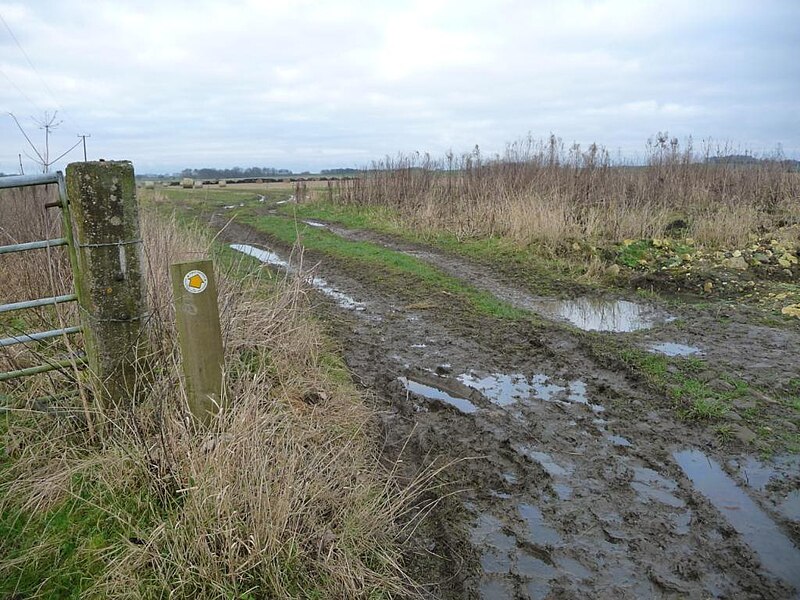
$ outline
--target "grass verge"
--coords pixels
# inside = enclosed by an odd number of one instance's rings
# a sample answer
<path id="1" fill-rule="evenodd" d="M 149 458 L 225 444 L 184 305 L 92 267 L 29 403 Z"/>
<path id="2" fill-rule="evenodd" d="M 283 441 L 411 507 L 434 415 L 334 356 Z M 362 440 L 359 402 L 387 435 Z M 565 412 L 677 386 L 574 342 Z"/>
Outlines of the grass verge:
<path id="1" fill-rule="evenodd" d="M 424 509 L 416 501 L 434 476 L 430 471 L 409 481 L 381 463 L 372 414 L 355 391 L 304 305 L 303 282 L 293 277 L 267 279 L 228 252 L 218 264 L 221 315 L 226 351 L 225 380 L 233 408 L 204 432 L 196 431 L 187 418 L 167 273 L 169 263 L 209 252 L 210 241 L 197 231 L 190 234 L 151 212 L 143 220 L 152 319 L 148 331 L 151 352 L 142 363 L 148 375 L 125 408 L 105 409 L 95 405 L 71 418 L 56 418 L 33 411 L 23 387 L 12 390 L 13 407 L 3 413 L 0 428 L 0 597 L 19 598 L 381 598 L 415 596 L 416 587 L 405 574 L 403 549 Z M 92 436 L 85 420 L 94 424 Z"/>

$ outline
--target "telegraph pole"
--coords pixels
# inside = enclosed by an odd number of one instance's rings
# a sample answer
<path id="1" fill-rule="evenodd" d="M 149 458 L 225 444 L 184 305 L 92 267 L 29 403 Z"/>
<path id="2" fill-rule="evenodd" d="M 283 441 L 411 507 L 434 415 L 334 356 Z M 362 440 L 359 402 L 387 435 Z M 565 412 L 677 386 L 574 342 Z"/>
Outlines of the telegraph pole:
<path id="1" fill-rule="evenodd" d="M 57 162 L 78 146 L 82 141 L 77 142 L 66 151 L 51 161 L 49 154 L 49 139 L 50 131 L 59 126 L 61 122 L 56 122 L 57 111 L 51 116 L 46 111 L 44 119 L 38 120 L 34 119 L 39 128 L 45 130 L 45 145 L 44 156 L 39 150 L 27 134 L 13 113 L 8 113 L 14 121 L 22 134 L 36 155 L 36 157 L 32 157 L 26 153 L 27 156 L 41 165 L 43 173 L 48 173 L 50 165 Z M 20 157 L 20 169 L 22 172 L 21 155 Z M 85 150 L 85 137 L 84 139 L 84 152 Z"/>
<path id="2" fill-rule="evenodd" d="M 82 138 L 83 147 L 84 161 L 84 162 L 88 162 L 87 161 L 86 138 L 92 136 L 89 134 L 78 134 L 78 136 L 76 137 Z"/>
<path id="3" fill-rule="evenodd" d="M 51 163 L 49 159 L 49 137 L 51 129 L 57 128 L 63 121 L 56 121 L 58 111 L 54 111 L 51 117 L 46 110 L 44 119 L 37 121 L 39 128 L 45 130 L 45 149 L 43 170 L 45 173 L 49 172 L 49 167 Z"/>

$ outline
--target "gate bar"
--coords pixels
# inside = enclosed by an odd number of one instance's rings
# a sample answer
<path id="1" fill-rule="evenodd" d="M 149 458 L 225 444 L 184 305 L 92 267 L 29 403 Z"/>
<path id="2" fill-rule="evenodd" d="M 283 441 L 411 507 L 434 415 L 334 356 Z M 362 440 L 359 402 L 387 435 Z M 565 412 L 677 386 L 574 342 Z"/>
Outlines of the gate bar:
<path id="1" fill-rule="evenodd" d="M 32 242 L 0 246 L 0 254 L 10 253 L 45 248 L 61 246 L 67 245 L 68 242 L 66 238 L 56 238 L 52 239 Z"/>
<path id="2" fill-rule="evenodd" d="M 0 313 L 23 309 L 39 307 L 40 306 L 46 306 L 75 301 L 77 298 L 77 294 L 69 294 L 67 295 L 63 295 L 32 300 L 5 304 L 0 305 Z"/>
<path id="3" fill-rule="evenodd" d="M 0 372 L 0 381 L 3 381 L 20 377 L 32 375 L 58 369 L 66 368 L 75 365 L 83 365 L 87 362 L 85 357 L 76 357 L 73 359 L 67 359 L 60 361 L 51 362 L 47 364 L 6 372 Z"/>
<path id="4" fill-rule="evenodd" d="M 83 330 L 81 326 L 73 326 L 71 327 L 63 328 L 29 334 L 22 334 L 0 339 L 0 347 L 6 347 L 21 343 L 28 343 L 33 341 L 37 341 L 68 334 L 77 333 Z"/>
<path id="5" fill-rule="evenodd" d="M 58 183 L 58 172 L 32 175 L 7 176 L 0 177 L 0 189 L 35 186 L 38 185 L 44 185 Z"/>

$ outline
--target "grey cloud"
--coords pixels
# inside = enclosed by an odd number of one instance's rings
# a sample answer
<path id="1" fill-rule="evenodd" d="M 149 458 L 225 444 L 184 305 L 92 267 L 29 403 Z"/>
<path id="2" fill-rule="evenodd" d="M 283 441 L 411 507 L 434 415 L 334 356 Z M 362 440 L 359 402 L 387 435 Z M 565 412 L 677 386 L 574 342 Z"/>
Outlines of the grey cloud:
<path id="1" fill-rule="evenodd" d="M 495 3 L 446 0 L 383 2 L 344 0 L 337 2 L 117 2 L 96 5 L 69 1 L 0 2 L 1 11 L 55 96 L 54 100 L 0 25 L 0 69 L 40 108 L 66 108 L 66 119 L 53 140 L 59 148 L 71 145 L 80 129 L 91 131 L 90 152 L 93 156 L 131 158 L 140 170 L 176 170 L 186 166 L 269 165 L 299 169 L 358 165 L 399 150 L 468 150 L 477 143 L 490 154 L 519 136 L 558 134 L 567 141 L 597 142 L 631 155 L 641 151 L 648 136 L 665 128 L 675 135 L 730 140 L 756 151 L 769 151 L 780 142 L 788 155 L 800 156 L 800 64 L 795 57 L 800 49 L 800 4 L 791 0 L 758 3 L 725 1 L 665 3 L 615 0 L 558 2 L 510 0 Z M 13 171 L 24 142 L 9 118 L 0 118 L 0 171 Z M 0 109 L 18 114 L 27 126 L 37 109 L 0 74 Z"/>

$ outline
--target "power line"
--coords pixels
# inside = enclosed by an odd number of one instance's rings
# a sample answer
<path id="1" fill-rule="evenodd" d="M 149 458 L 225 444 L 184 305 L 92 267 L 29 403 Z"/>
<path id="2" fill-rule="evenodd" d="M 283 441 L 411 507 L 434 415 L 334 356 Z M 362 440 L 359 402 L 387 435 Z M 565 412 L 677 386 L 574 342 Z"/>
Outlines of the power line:
<path id="1" fill-rule="evenodd" d="M 62 154 L 56 158 L 51 161 L 50 164 L 53 164 L 57 162 L 77 147 L 77 146 L 81 144 L 81 141 L 78 141 L 70 148 Z"/>
<path id="2" fill-rule="evenodd" d="M 45 145 L 44 156 L 37 148 L 20 124 L 15 115 L 8 113 L 12 118 L 34 152 L 35 152 L 38 159 L 31 156 L 25 152 L 25 155 L 30 159 L 42 165 L 43 172 L 47 173 L 50 166 L 65 156 L 77 147 L 81 142 L 80 140 L 66 151 L 53 160 L 50 160 L 49 153 L 49 139 L 50 131 L 56 128 L 60 123 L 56 122 L 57 110 L 52 116 L 45 112 L 44 119 L 36 122 L 39 127 L 45 130 Z"/>
<path id="3" fill-rule="evenodd" d="M 0 68 L 0 74 L 2 74 L 9 83 L 16 89 L 18 93 L 22 96 L 35 108 L 37 112 L 43 112 L 40 108 L 22 89 L 18 87 L 10 77 Z"/>
<path id="4" fill-rule="evenodd" d="M 41 155 L 29 137 L 20 124 L 16 117 L 13 113 L 8 113 L 12 118 L 15 122 L 18 128 L 28 142 L 31 147 L 37 155 L 42 163 L 45 164 L 45 159 Z"/>
<path id="5" fill-rule="evenodd" d="M 30 67 L 35 73 L 57 107 L 64 114 L 76 125 L 79 130 L 84 128 L 61 106 L 52 90 L 36 67 L 1 13 L 0 14 L 0 19 L 8 32 Z"/>

